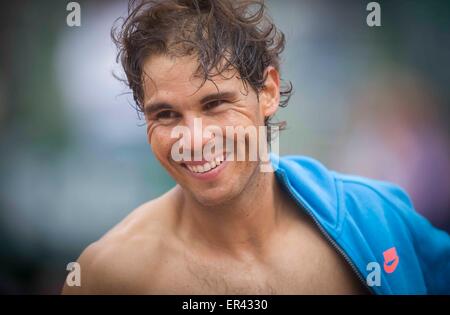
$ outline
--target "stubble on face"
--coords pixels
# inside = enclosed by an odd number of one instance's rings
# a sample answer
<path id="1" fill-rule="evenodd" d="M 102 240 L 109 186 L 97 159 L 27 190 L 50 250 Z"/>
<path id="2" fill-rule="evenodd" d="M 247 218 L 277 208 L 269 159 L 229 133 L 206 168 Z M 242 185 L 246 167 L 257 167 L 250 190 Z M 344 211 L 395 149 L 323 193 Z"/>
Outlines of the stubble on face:
<path id="1" fill-rule="evenodd" d="M 202 79 L 194 76 L 197 66 L 196 59 L 189 57 L 171 58 L 164 56 L 155 56 L 146 61 L 144 69 L 148 77 L 145 81 L 145 96 L 144 105 L 157 103 L 170 105 L 170 113 L 164 113 L 163 117 L 173 117 L 165 120 L 157 119 L 154 113 L 146 113 L 148 140 L 156 157 L 177 183 L 187 190 L 194 199 L 204 205 L 212 205 L 225 203 L 238 196 L 258 173 L 258 161 L 236 161 L 236 155 L 232 161 L 225 162 L 217 176 L 206 180 L 195 174 L 182 163 L 174 161 L 171 155 L 172 147 L 177 140 L 171 137 L 171 130 L 176 126 L 182 125 L 193 129 L 193 118 L 202 118 L 203 128 L 212 125 L 219 126 L 226 136 L 226 127 L 243 127 L 264 125 L 264 119 L 259 106 L 257 95 L 249 86 L 247 91 L 235 71 L 230 71 L 213 77 L 213 82 L 207 80 L 202 86 Z M 232 92 L 236 95 L 235 99 L 225 99 L 223 103 L 211 110 L 206 109 L 205 105 L 199 101 L 207 95 L 223 91 Z M 202 138 L 201 147 L 191 149 L 201 149 L 209 141 Z M 231 139 L 224 138 L 224 144 Z M 237 146 L 235 138 L 231 141 Z M 238 144 L 248 146 L 247 142 Z M 244 149 L 248 153 L 248 147 Z"/>

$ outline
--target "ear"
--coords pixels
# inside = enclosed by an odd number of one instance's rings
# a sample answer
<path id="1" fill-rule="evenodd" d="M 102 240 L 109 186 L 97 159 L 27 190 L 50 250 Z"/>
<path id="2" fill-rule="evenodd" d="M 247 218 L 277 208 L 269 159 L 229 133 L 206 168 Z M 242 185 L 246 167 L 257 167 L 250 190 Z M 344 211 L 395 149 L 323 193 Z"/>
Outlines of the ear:
<path id="1" fill-rule="evenodd" d="M 265 69 L 266 78 L 264 86 L 260 92 L 260 103 L 262 107 L 262 112 L 264 115 L 264 117 L 269 117 L 273 115 L 277 110 L 279 105 L 280 97 L 280 79 L 278 71 L 272 66 L 270 66 Z"/>

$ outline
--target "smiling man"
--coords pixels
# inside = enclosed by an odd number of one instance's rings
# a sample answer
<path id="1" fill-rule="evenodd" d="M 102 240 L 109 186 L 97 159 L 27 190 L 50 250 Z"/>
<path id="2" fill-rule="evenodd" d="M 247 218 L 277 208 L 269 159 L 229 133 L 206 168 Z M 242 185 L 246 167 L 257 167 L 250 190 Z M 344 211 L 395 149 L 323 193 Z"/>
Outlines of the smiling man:
<path id="1" fill-rule="evenodd" d="M 81 287 L 64 286 L 63 293 L 98 294 L 110 293 L 141 294 L 297 294 L 440 293 L 449 291 L 450 238 L 447 234 L 434 228 L 415 211 L 406 193 L 392 184 L 335 173 L 311 158 L 269 156 L 274 171 L 262 171 L 264 151 L 259 140 L 270 141 L 276 136 L 271 132 L 272 118 L 280 106 L 287 104 L 292 89 L 281 87 L 279 57 L 284 47 L 284 36 L 266 16 L 264 5 L 251 1 L 213 0 L 167 0 L 132 3 L 128 16 L 113 36 L 119 48 L 119 56 L 139 110 L 143 112 L 147 125 L 147 138 L 155 156 L 177 183 L 175 187 L 160 197 L 142 205 L 100 239 L 88 247 L 80 257 Z M 374 262 L 382 264 L 387 250 L 395 263 L 374 287 L 369 285 L 367 265 Z M 258 130 L 240 137 L 226 130 L 253 130 Z M 189 131 L 190 137 L 182 137 L 173 130 L 180 127 Z M 259 154 L 253 159 L 255 136 Z M 182 158 L 174 158 L 179 150 L 183 151 Z M 204 133 L 211 125 L 216 132 Z M 211 148 L 209 156 L 204 155 L 206 147 Z M 261 127 L 268 127 L 267 132 L 260 132 Z M 237 156 L 244 151 L 243 159 Z"/>

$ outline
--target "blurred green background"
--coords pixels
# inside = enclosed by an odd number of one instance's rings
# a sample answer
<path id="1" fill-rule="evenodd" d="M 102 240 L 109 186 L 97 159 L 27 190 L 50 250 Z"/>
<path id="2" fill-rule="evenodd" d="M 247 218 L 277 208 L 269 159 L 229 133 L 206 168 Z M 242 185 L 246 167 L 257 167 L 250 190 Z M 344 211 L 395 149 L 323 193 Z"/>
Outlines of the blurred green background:
<path id="1" fill-rule="evenodd" d="M 144 122 L 139 119 L 132 106 L 132 99 L 125 86 L 113 78 L 112 72 L 121 73 L 120 66 L 114 62 L 116 51 L 109 34 L 113 21 L 126 13 L 127 1 L 81 1 L 81 27 L 67 27 L 67 1 L 28 1 L 3 3 L 0 13 L 0 293 L 59 293 L 66 275 L 66 264 L 75 260 L 87 245 L 96 240 L 137 206 L 169 189 L 174 183 L 156 161 L 146 141 Z M 292 81 L 295 93 L 286 109 L 280 110 L 279 119 L 288 121 L 288 128 L 280 137 L 280 154 L 301 154 L 317 158 L 331 169 L 394 182 L 404 187 L 410 194 L 417 210 L 438 227 L 450 231 L 450 206 L 449 193 L 450 169 L 448 112 L 450 104 L 450 3 L 446 1 L 380 1 L 382 27 L 367 27 L 367 1 L 336 1 L 328 0 L 288 1 L 267 1 L 270 14 L 287 37 L 287 45 L 282 62 L 282 78 Z"/>

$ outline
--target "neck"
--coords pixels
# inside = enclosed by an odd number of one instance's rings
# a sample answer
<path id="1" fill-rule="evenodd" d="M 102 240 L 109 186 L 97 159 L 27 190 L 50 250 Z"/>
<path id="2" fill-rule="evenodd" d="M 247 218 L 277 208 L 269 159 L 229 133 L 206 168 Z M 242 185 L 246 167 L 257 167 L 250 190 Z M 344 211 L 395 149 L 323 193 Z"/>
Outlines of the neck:
<path id="1" fill-rule="evenodd" d="M 207 243 L 211 247 L 215 247 L 235 254 L 243 251 L 248 252 L 249 250 L 257 254 L 261 254 L 268 239 L 272 237 L 279 228 L 288 207 L 284 207 L 286 200 L 276 180 L 275 173 L 271 172 L 265 173 L 257 171 L 245 189 L 234 199 L 220 205 L 208 207 L 200 204 L 191 196 L 187 192 L 183 192 L 184 196 L 184 204 L 182 208 L 181 221 L 186 229 L 188 239 Z"/>

